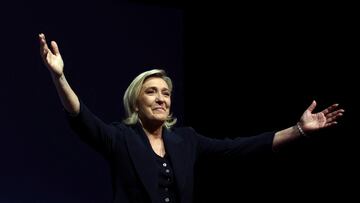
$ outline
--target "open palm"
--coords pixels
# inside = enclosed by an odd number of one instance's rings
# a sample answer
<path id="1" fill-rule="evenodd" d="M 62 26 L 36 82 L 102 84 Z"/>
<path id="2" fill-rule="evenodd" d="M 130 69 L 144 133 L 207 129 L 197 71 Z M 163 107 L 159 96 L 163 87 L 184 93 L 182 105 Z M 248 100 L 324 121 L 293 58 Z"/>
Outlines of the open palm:
<path id="1" fill-rule="evenodd" d="M 300 122 L 302 129 L 306 132 L 314 131 L 319 129 L 328 127 L 332 125 L 337 124 L 337 118 L 343 115 L 344 110 L 342 109 L 337 109 L 338 105 L 339 104 L 334 104 L 328 107 L 320 112 L 316 113 L 312 113 L 316 106 L 316 101 L 313 101 L 311 105 L 307 108 L 301 117 Z"/>
<path id="2" fill-rule="evenodd" d="M 44 34 L 39 34 L 40 48 L 40 54 L 45 64 L 54 76 L 61 76 L 63 73 L 64 62 L 63 61 L 56 42 L 54 41 L 51 42 L 51 49 L 49 49 L 49 48 L 46 41 L 45 36 Z"/>

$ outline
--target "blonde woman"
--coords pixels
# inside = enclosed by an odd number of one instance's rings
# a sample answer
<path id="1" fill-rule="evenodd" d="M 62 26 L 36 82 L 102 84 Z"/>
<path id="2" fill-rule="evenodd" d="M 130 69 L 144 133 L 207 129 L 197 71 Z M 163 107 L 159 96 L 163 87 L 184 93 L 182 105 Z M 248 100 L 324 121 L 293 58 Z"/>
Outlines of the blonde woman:
<path id="1" fill-rule="evenodd" d="M 194 165 L 200 157 L 217 155 L 230 156 L 242 156 L 262 152 L 273 152 L 285 145 L 307 135 L 311 132 L 336 124 L 338 117 L 342 116 L 344 110 L 338 108 L 337 104 L 332 105 L 318 113 L 312 113 L 316 106 L 315 100 L 305 111 L 297 123 L 287 128 L 276 132 L 267 132 L 257 136 L 241 137 L 231 140 L 212 139 L 198 134 L 194 129 L 187 127 L 173 127 L 176 120 L 171 114 L 172 81 L 163 70 L 154 69 L 142 73 L 133 80 L 125 92 L 123 100 L 127 118 L 122 122 L 107 124 L 94 115 L 90 111 L 78 97 L 67 81 L 64 72 L 64 65 L 57 43 L 52 41 L 49 49 L 44 34 L 40 34 L 39 37 L 41 57 L 49 71 L 64 108 L 68 113 L 72 129 L 87 143 L 102 154 L 108 161 L 112 171 L 113 191 L 113 202 L 123 203 L 132 202 L 140 203 L 157 202 L 170 202 L 189 203 L 193 201 Z"/>

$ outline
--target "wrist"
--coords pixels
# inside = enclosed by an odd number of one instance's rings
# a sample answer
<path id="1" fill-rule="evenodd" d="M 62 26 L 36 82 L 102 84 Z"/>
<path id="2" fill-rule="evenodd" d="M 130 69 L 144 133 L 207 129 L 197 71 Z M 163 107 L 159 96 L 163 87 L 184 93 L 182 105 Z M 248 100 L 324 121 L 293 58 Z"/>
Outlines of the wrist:
<path id="1" fill-rule="evenodd" d="M 53 80 L 64 80 L 65 78 L 65 77 L 64 73 L 60 73 L 59 75 L 59 73 L 51 72 L 51 76 Z"/>
<path id="2" fill-rule="evenodd" d="M 304 131 L 300 124 L 300 122 L 297 122 L 296 127 L 299 132 L 301 136 L 306 137 L 307 137 L 307 135 Z"/>

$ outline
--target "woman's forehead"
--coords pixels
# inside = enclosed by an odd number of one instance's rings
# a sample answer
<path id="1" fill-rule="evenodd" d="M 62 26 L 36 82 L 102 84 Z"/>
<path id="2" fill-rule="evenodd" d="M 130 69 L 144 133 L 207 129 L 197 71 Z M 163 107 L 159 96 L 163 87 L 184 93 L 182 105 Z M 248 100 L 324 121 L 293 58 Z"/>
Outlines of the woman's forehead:
<path id="1" fill-rule="evenodd" d="M 159 87 L 164 88 L 162 87 L 168 88 L 168 85 L 165 80 L 159 77 L 151 77 L 147 78 L 144 82 L 142 86 L 144 87 L 142 88 L 155 87 Z"/>

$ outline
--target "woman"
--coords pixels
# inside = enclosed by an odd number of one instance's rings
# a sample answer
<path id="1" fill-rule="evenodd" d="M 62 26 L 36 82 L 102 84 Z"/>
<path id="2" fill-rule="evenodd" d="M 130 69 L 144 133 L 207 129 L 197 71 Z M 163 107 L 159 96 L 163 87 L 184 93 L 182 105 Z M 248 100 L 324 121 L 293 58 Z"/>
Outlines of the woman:
<path id="1" fill-rule="evenodd" d="M 124 96 L 124 108 L 128 117 L 121 123 L 106 124 L 90 112 L 88 108 L 79 99 L 66 80 L 63 70 L 64 65 L 56 42 L 51 41 L 51 50 L 47 45 L 44 34 L 39 34 L 40 53 L 45 64 L 49 70 L 62 103 L 69 115 L 70 125 L 78 135 L 106 158 L 111 166 L 114 193 L 113 202 L 180 202 L 187 203 L 192 202 L 193 196 L 194 165 L 200 157 L 217 155 L 230 156 L 242 156 L 250 154 L 276 151 L 286 144 L 305 136 L 309 133 L 335 124 L 338 117 L 342 116 L 344 109 L 337 109 L 337 104 L 332 105 L 318 113 L 312 113 L 316 106 L 315 101 L 305 110 L 298 123 L 293 126 L 277 132 L 268 132 L 255 136 L 230 140 L 222 140 L 212 139 L 199 135 L 191 128 L 172 128 L 176 121 L 171 115 L 170 111 L 171 103 L 172 81 L 166 75 L 164 71 L 155 69 L 142 73 L 134 79 L 127 89 Z"/>

